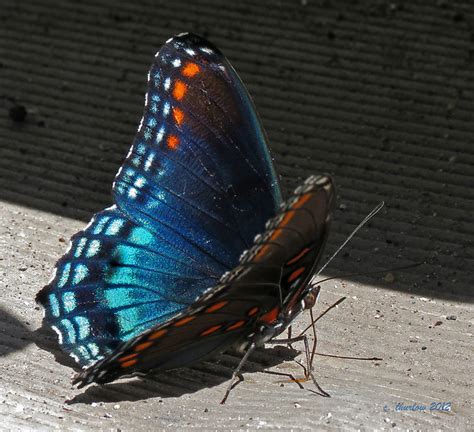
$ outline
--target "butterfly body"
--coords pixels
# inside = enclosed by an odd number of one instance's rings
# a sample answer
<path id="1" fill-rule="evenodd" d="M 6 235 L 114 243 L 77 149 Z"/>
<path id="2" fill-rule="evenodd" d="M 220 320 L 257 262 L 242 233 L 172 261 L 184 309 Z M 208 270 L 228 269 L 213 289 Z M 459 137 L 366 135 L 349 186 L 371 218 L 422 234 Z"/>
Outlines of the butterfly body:
<path id="1" fill-rule="evenodd" d="M 150 70 L 143 117 L 127 158 L 117 174 L 113 187 L 114 205 L 96 214 L 86 228 L 72 237 L 70 248 L 58 262 L 52 280 L 36 297 L 45 309 L 45 320 L 58 333 L 60 345 L 85 369 L 73 380 L 81 387 L 92 382 L 105 383 L 123 376 L 176 368 L 190 364 L 233 346 L 243 348 L 268 341 L 280 334 L 305 307 L 305 299 L 312 294 L 308 284 L 326 242 L 334 198 L 334 187 L 329 176 L 311 177 L 283 204 L 279 185 L 263 131 L 248 93 L 228 61 L 214 46 L 198 36 L 183 34 L 169 40 L 157 54 Z"/>

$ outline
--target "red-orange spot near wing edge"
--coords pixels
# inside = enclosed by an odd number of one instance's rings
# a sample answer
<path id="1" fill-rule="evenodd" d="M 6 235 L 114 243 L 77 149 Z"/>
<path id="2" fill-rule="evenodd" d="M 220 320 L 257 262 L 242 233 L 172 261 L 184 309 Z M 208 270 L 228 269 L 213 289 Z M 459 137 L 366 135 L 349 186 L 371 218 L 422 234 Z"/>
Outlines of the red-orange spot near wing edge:
<path id="1" fill-rule="evenodd" d="M 174 119 L 175 119 L 177 125 L 180 126 L 182 125 L 184 119 L 184 115 L 183 111 L 178 108 L 174 107 L 172 110 Z"/>
<path id="2" fill-rule="evenodd" d="M 179 145 L 179 138 L 175 135 L 169 135 L 167 140 L 167 144 L 168 148 L 173 149 L 171 150 L 176 150 Z"/>
<path id="3" fill-rule="evenodd" d="M 133 359 L 128 361 L 127 361 L 120 364 L 121 367 L 123 368 L 127 368 L 136 364 L 138 360 L 137 359 Z"/>
<path id="4" fill-rule="evenodd" d="M 268 324 L 271 324 L 277 319 L 280 308 L 277 306 L 259 318 L 259 321 L 262 321 Z"/>
<path id="5" fill-rule="evenodd" d="M 179 80 L 176 80 L 173 90 L 173 97 L 177 100 L 182 100 L 187 90 L 187 87 L 185 83 Z"/>
<path id="6" fill-rule="evenodd" d="M 307 248 L 305 248 L 295 256 L 288 261 L 287 260 L 286 265 L 291 265 L 297 262 L 298 261 L 310 251 L 312 249 L 305 247 Z"/>
<path id="7" fill-rule="evenodd" d="M 206 313 L 211 313 L 221 309 L 222 308 L 229 303 L 227 302 L 229 301 L 221 301 L 212 305 L 205 310 Z"/>
<path id="8" fill-rule="evenodd" d="M 301 207 L 311 198 L 312 194 L 312 193 L 308 193 L 306 194 L 301 196 L 298 200 L 293 206 L 293 208 L 299 208 Z"/>
<path id="9" fill-rule="evenodd" d="M 135 346 L 135 351 L 138 352 L 142 351 L 150 347 L 150 346 L 154 344 L 151 342 L 144 342 Z"/>
<path id="10" fill-rule="evenodd" d="M 138 356 L 138 354 L 137 353 L 134 353 L 127 355 L 123 357 L 118 358 L 118 360 L 122 363 L 130 360 Z"/>
<path id="11" fill-rule="evenodd" d="M 182 74 L 185 76 L 190 78 L 196 75 L 200 70 L 199 66 L 197 64 L 190 62 L 189 62 L 183 67 L 182 72 Z"/>
<path id="12" fill-rule="evenodd" d="M 195 319 L 195 316 L 190 316 L 183 318 L 175 323 L 174 324 L 175 327 L 179 327 L 185 325 L 191 321 Z"/>
<path id="13" fill-rule="evenodd" d="M 259 308 L 256 306 L 252 308 L 247 312 L 248 317 L 249 316 L 253 316 L 258 312 Z"/>
<path id="14" fill-rule="evenodd" d="M 297 279 L 305 270 L 305 267 L 301 267 L 292 272 L 288 278 L 288 282 L 290 283 Z"/>
<path id="15" fill-rule="evenodd" d="M 245 320 L 242 320 L 238 321 L 228 327 L 227 327 L 226 331 L 231 331 L 239 328 L 245 325 L 246 321 Z"/>
<path id="16" fill-rule="evenodd" d="M 158 330 L 152 333 L 148 336 L 148 340 L 155 340 L 163 336 L 167 331 L 166 329 L 160 329 L 162 330 Z"/>
<path id="17" fill-rule="evenodd" d="M 204 336 L 206 336 L 215 332 L 221 328 L 223 326 L 221 325 L 215 325 L 205 330 L 199 335 Z"/>

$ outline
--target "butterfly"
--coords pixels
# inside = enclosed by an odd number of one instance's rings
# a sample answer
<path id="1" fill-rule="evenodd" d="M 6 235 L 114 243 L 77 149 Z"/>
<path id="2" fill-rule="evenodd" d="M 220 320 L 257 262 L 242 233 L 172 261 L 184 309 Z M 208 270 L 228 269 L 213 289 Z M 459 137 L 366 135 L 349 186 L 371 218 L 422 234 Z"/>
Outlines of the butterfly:
<path id="1" fill-rule="evenodd" d="M 296 189 L 292 197 L 284 203 L 265 134 L 247 90 L 225 56 L 208 41 L 194 34 L 186 33 L 170 38 L 156 55 L 149 73 L 144 112 L 131 148 L 113 183 L 114 205 L 95 214 L 85 229 L 72 236 L 69 249 L 57 263 L 52 280 L 37 294 L 37 301 L 44 307 L 46 323 L 56 331 L 62 349 L 73 357 L 83 369 L 72 381 L 80 387 L 95 382 L 101 384 L 126 376 L 182 367 L 237 346 L 248 353 L 256 346 L 275 339 L 306 308 L 313 293 L 310 282 L 326 242 L 335 198 L 335 189 L 330 176 L 312 176 Z"/>

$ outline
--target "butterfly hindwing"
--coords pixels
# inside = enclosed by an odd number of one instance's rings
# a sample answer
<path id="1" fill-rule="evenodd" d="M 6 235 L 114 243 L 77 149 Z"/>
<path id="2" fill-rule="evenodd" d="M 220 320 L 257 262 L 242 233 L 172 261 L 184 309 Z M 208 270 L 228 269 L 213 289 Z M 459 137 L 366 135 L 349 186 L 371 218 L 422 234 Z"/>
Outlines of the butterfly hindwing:
<path id="1" fill-rule="evenodd" d="M 194 302 L 196 289 L 202 291 L 218 282 L 219 274 L 211 272 L 190 256 L 190 247 L 185 250 L 174 248 L 163 238 L 141 226 L 135 224 L 115 207 L 98 213 L 84 230 L 73 236 L 70 250 L 57 262 L 55 279 L 38 294 L 38 300 L 45 306 L 46 316 L 60 336 L 63 348 L 70 353 L 83 365 L 90 364 L 110 353 L 121 342 L 134 337 L 154 325 L 165 320 Z M 172 292 L 168 290 L 169 285 L 175 287 Z"/>
<path id="2" fill-rule="evenodd" d="M 256 244 L 242 255 L 239 266 L 223 276 L 218 284 L 204 293 L 195 303 L 164 324 L 159 324 L 117 348 L 109 357 L 93 365 L 78 376 L 75 381 L 81 386 L 94 382 L 105 383 L 122 376 L 145 372 L 151 369 L 158 370 L 172 369 L 194 362 L 214 353 L 223 351 L 230 346 L 244 341 L 261 330 L 262 326 L 271 326 L 279 316 L 304 297 L 305 289 L 318 261 L 326 241 L 334 197 L 334 190 L 330 177 L 313 177 L 296 190 L 294 196 L 267 225 L 267 229 L 255 239 Z"/>

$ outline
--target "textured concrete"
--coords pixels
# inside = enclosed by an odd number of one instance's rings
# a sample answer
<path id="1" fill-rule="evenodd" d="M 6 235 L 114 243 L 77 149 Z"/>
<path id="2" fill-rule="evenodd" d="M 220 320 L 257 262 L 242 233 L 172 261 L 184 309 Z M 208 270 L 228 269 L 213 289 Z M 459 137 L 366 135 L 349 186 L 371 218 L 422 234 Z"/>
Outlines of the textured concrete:
<path id="1" fill-rule="evenodd" d="M 237 5 L 211 0 L 163 2 L 16 0 L 0 0 L 0 269 L 3 284 L 0 299 L 0 429 L 155 430 L 178 428 L 226 429 L 409 429 L 472 430 L 473 223 L 474 133 L 474 7 L 470 2 L 416 1 L 403 3 L 372 1 L 241 2 Z M 338 209 L 327 249 L 328 255 L 375 204 L 384 199 L 387 206 L 325 271 L 329 277 L 356 271 L 371 271 L 419 262 L 424 265 L 397 273 L 360 277 L 343 277 L 323 284 L 319 311 L 342 295 L 349 298 L 318 323 L 320 353 L 384 358 L 378 362 L 317 357 L 315 371 L 319 383 L 332 397 L 315 396 L 309 383 L 304 390 L 262 371 L 269 370 L 300 375 L 299 353 L 281 346 L 257 352 L 246 369 L 245 381 L 234 390 L 226 407 L 218 404 L 238 357 L 229 353 L 189 369 L 77 391 L 70 386 L 71 361 L 60 356 L 53 335 L 41 328 L 41 313 L 32 298 L 49 277 L 53 265 L 64 249 L 68 239 L 96 211 L 110 204 L 110 184 L 129 146 L 141 115 L 147 71 L 156 50 L 170 35 L 191 30 L 207 36 L 226 53 L 250 89 L 268 133 L 286 190 L 311 173 L 331 172 L 339 186 Z M 397 403 L 428 405 L 426 412 L 394 411 Z M 429 411 L 430 402 L 452 402 L 452 412 Z M 304 327 L 308 317 L 301 317 L 296 326 Z"/>

